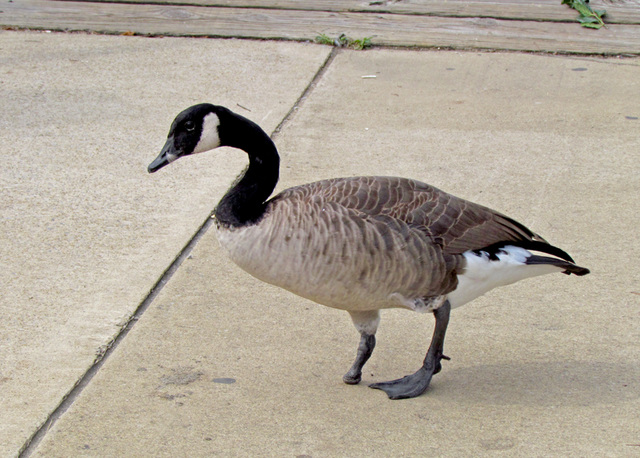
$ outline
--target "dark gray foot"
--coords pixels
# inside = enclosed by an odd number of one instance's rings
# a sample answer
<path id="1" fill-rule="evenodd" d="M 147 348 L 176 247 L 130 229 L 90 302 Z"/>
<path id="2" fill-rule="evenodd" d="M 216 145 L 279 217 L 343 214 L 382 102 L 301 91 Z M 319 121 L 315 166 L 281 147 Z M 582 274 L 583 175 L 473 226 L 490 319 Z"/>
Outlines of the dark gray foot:
<path id="1" fill-rule="evenodd" d="M 440 308 L 434 311 L 434 315 L 436 320 L 433 337 L 422 367 L 418 371 L 411 375 L 392 381 L 371 384 L 370 388 L 379 389 L 385 391 L 390 399 L 403 399 L 416 397 L 422 394 L 428 387 L 431 381 L 433 375 L 438 373 L 441 369 L 441 359 L 450 359 L 443 355 L 443 346 L 450 313 L 450 305 L 447 300 Z"/>
<path id="2" fill-rule="evenodd" d="M 423 366 L 415 373 L 396 380 L 385 382 L 376 383 L 369 385 L 371 388 L 383 390 L 388 395 L 389 399 L 405 399 L 419 396 L 426 391 L 433 376 L 441 370 L 440 359 L 450 359 L 445 356 L 440 356 L 437 361 L 431 361 Z"/>
<path id="3" fill-rule="evenodd" d="M 403 399 L 416 397 L 420 395 L 426 390 L 430 383 L 433 373 L 428 371 L 423 367 L 414 374 L 392 381 L 376 383 L 369 385 L 371 388 L 383 390 L 388 395 L 389 399 Z"/>
<path id="4" fill-rule="evenodd" d="M 343 377 L 343 381 L 347 384 L 358 384 L 361 380 L 362 368 L 371 355 L 376 344 L 375 336 L 364 333 L 362 333 L 360 342 L 358 348 L 356 359 L 350 369 Z"/>
<path id="5" fill-rule="evenodd" d="M 351 369 L 343 376 L 343 382 L 347 384 L 354 385 L 358 384 L 361 380 L 361 372 L 359 373 L 356 372 Z"/>

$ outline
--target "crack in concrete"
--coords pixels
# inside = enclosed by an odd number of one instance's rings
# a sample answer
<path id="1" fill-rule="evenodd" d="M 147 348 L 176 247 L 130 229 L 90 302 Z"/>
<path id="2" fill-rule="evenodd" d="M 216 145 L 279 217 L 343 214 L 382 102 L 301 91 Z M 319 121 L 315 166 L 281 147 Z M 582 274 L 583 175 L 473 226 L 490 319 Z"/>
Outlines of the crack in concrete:
<path id="1" fill-rule="evenodd" d="M 287 114 L 283 117 L 282 121 L 278 124 L 270 136 L 274 141 L 278 136 L 284 127 L 288 124 L 295 114 L 303 105 L 306 100 L 314 90 L 318 83 L 322 78 L 340 50 L 340 48 L 334 47 L 307 86 Z"/>

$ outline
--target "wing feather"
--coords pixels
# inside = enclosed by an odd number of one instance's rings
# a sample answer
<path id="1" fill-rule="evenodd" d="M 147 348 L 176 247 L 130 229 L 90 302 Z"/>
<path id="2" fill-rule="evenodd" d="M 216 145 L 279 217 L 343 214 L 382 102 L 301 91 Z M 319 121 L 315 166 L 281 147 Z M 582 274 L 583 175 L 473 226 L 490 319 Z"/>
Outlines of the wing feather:
<path id="1" fill-rule="evenodd" d="M 534 241 L 546 243 L 544 239 L 513 219 L 491 209 L 454 196 L 434 187 L 415 180 L 393 177 L 353 177 L 325 180 L 288 189 L 272 199 L 274 202 L 280 199 L 307 200 L 313 198 L 320 198 L 329 202 L 333 202 L 370 217 L 384 216 L 400 221 L 414 228 L 418 228 L 425 233 L 448 254 L 455 255 L 470 250 L 477 250 L 487 246 L 502 242 L 521 242 Z"/>

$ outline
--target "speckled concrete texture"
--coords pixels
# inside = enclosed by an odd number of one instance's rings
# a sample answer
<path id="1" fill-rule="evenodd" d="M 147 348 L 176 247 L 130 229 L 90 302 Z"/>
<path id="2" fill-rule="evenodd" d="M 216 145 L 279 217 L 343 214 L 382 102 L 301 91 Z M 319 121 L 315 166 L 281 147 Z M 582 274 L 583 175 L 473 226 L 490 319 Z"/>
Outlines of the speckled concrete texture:
<path id="1" fill-rule="evenodd" d="M 228 184 L 225 180 L 242 166 L 242 156 L 216 163 L 211 155 L 203 161 L 180 164 L 161 180 L 148 176 L 146 166 L 158 154 L 175 113 L 197 101 L 222 103 L 250 115 L 269 130 L 273 130 L 296 102 L 330 52 L 329 48 L 302 44 L 229 40 L 151 39 L 80 34 L 58 34 L 1 31 L 0 36 L 0 143 L 4 160 L 0 172 L 2 186 L 0 246 L 0 405 L 0 456 L 14 455 L 78 380 L 123 325 L 216 204 L 216 197 Z"/>
<path id="2" fill-rule="evenodd" d="M 491 53 L 377 50 L 364 52 L 339 51 L 310 95 L 276 138 L 283 164 L 281 187 L 333 176 L 375 174 L 413 177 L 509 214 L 572 254 L 580 264 L 593 269 L 589 277 L 546 276 L 496 290 L 453 313 L 445 347 L 448 360 L 425 395 L 411 400 L 389 401 L 383 393 L 366 388 L 367 383 L 399 377 L 417 369 L 426 351 L 433 318 L 398 310 L 384 311 L 377 346 L 358 386 L 345 386 L 340 379 L 354 358 L 358 336 L 345 312 L 326 309 L 253 279 L 226 260 L 210 230 L 96 376 L 35 450 L 37 456 L 497 456 L 634 456 L 639 451 L 640 412 L 640 283 L 635 261 L 638 257 L 639 122 L 640 62 L 635 59 L 602 59 Z M 179 161 L 140 183 L 157 191 L 141 191 L 140 218 L 161 218 L 172 199 L 189 198 L 210 183 L 209 198 L 217 200 L 245 162 L 228 163 L 226 150 Z M 153 127 L 139 139 L 148 148 L 162 143 L 172 115 L 166 109 L 140 114 Z M 135 155 L 137 168 L 154 155 Z M 248 116 L 270 128 L 257 110 Z"/>

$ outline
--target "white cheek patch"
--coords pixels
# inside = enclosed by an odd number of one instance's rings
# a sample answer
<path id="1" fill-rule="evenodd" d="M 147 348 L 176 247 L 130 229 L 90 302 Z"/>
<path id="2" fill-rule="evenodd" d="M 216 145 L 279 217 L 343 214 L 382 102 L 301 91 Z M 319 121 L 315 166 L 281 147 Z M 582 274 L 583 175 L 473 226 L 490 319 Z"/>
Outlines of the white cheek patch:
<path id="1" fill-rule="evenodd" d="M 165 159 L 166 159 L 168 163 L 170 163 L 174 161 L 178 158 L 178 156 L 170 153 L 168 153 L 165 155 Z"/>
<path id="2" fill-rule="evenodd" d="M 220 121 L 217 115 L 213 113 L 208 113 L 203 120 L 201 136 L 199 141 L 194 149 L 193 153 L 199 153 L 211 150 L 220 146 L 220 141 L 218 132 L 218 128 Z"/>

